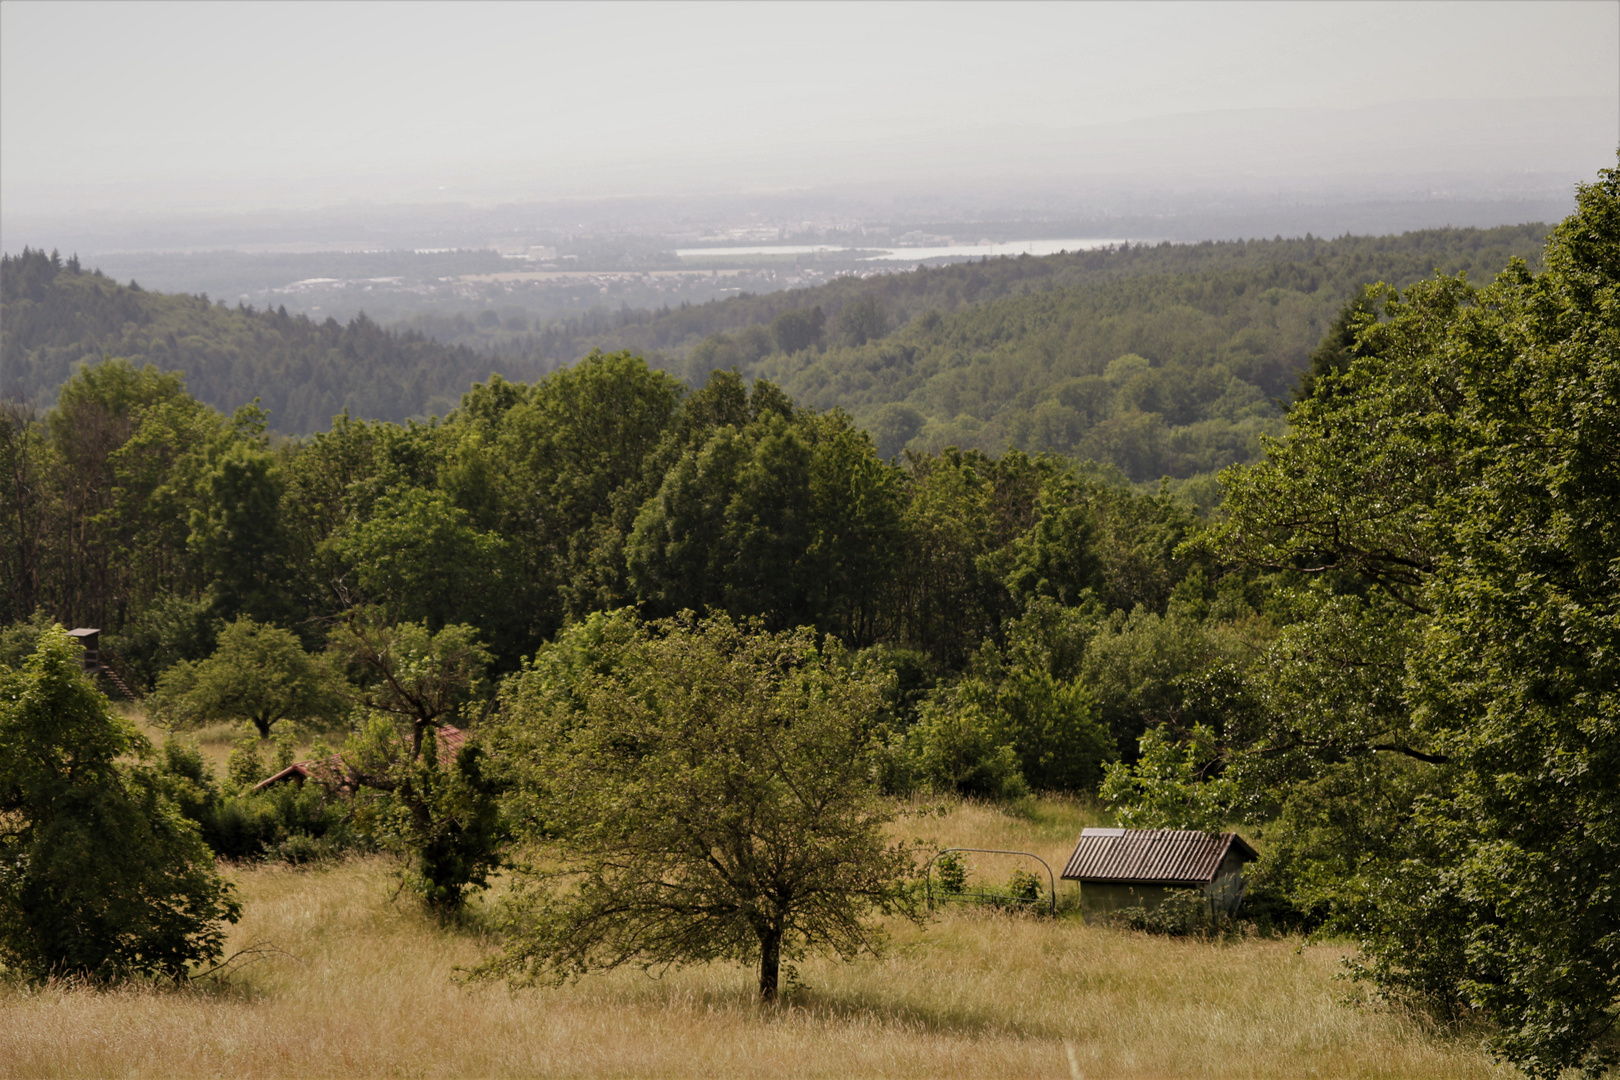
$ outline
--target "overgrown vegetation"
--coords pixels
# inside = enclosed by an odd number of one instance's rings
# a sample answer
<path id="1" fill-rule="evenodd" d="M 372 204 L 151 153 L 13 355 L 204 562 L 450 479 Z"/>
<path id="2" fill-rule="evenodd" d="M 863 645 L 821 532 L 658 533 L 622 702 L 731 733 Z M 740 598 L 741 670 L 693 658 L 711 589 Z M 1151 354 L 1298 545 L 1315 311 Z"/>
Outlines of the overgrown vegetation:
<path id="1" fill-rule="evenodd" d="M 1246 829 L 1262 850 L 1251 895 L 1272 923 L 1353 937 L 1355 971 L 1390 1007 L 1453 1031 L 1481 1031 L 1499 1057 L 1540 1078 L 1612 1065 L 1620 1006 L 1620 784 L 1620 587 L 1620 175 L 1607 170 L 1550 238 L 1542 274 L 1516 263 L 1482 291 L 1459 278 L 1350 290 L 1265 461 L 1225 471 L 1219 508 L 1129 487 L 1113 469 L 1054 455 L 917 447 L 892 460 L 843 411 L 810 409 L 773 382 L 715 370 L 695 392 L 631 354 L 595 354 L 534 384 L 477 383 L 442 422 L 395 424 L 344 419 L 310 439 L 274 440 L 253 406 L 227 418 L 188 395 L 180 377 L 114 360 L 77 372 L 44 418 L 11 407 L 3 430 L 6 656 L 14 686 L 58 671 L 73 715 L 109 715 L 52 619 L 102 627 L 107 652 L 175 727 L 251 723 L 220 785 L 183 742 L 169 743 L 156 771 L 114 761 L 138 743 L 110 735 L 99 760 L 105 789 L 169 831 L 128 843 L 183 863 L 206 894 L 200 852 L 297 860 L 375 846 L 396 854 L 407 885 L 438 918 L 461 917 L 505 868 L 504 955 L 485 970 L 520 980 L 728 958 L 758 962 L 761 997 L 792 989 L 800 956 L 875 952 L 888 915 L 918 915 L 914 859 L 889 824 L 908 799 L 973 797 L 1042 814 L 1038 793 L 1104 798 L 1125 825 Z M 809 371 L 836 351 L 892 345 L 876 304 L 779 321 Z M 185 949 L 154 965 L 172 976 L 217 953 L 226 901 L 195 910 Z M 1082 306 L 1051 355 L 1079 363 L 1109 317 Z M 292 766 L 301 730 L 342 740 L 296 761 L 305 786 L 254 790 L 270 772 Z M 1140 913 L 1141 929 L 1177 933 L 1191 926 L 1175 904 Z M 1007 299 L 996 318 L 1057 303 L 1044 293 Z M 4 868 L 19 883 L 46 860 L 10 852 Z M 41 916 L 43 900 L 20 890 L 15 925 Z M 1015 874 L 1005 892 L 1017 907 L 1042 883 Z M 1124 385 L 1159 368 L 1115 355 Z M 6 962 L 36 976 L 52 965 L 26 957 Z M 3 704 L 29 718 L 26 692 Z"/>
<path id="2" fill-rule="evenodd" d="M 6 969 L 34 979 L 75 976 L 100 981 L 130 976 L 161 976 L 178 979 L 221 956 L 225 935 L 222 923 L 236 921 L 241 909 L 230 885 L 219 875 L 196 827 L 167 796 L 152 769 L 123 759 L 150 755 L 147 742 L 115 714 L 80 670 L 77 644 L 58 628 L 46 631 L 22 669 L 0 671 L 0 953 Z"/>

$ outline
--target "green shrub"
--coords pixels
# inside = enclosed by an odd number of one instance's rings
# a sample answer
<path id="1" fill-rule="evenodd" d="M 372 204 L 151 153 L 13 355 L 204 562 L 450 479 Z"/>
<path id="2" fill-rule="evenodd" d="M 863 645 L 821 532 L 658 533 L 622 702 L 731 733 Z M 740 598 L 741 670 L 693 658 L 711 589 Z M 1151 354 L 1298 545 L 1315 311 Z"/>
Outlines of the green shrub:
<path id="1" fill-rule="evenodd" d="M 165 740 L 158 757 L 157 774 L 160 787 L 186 818 L 200 823 L 219 801 L 221 792 L 195 741 L 184 741 L 172 735 Z"/>
<path id="2" fill-rule="evenodd" d="M 233 748 L 227 762 L 226 790 L 233 795 L 248 791 L 255 785 L 272 774 L 264 761 L 262 741 L 250 728 L 244 728 L 233 744 Z"/>
<path id="3" fill-rule="evenodd" d="M 953 699 L 933 698 L 923 705 L 918 723 L 906 735 L 902 751 L 906 777 L 912 784 L 973 796 L 1001 799 L 1017 798 L 1029 793 L 1008 733 L 996 722 L 996 717 L 974 705 L 960 705 Z"/>
<path id="4" fill-rule="evenodd" d="M 1034 903 L 1040 900 L 1043 892 L 1043 882 L 1039 876 L 1021 867 L 1013 871 L 1007 885 L 1008 895 L 1015 901 Z"/>
<path id="5" fill-rule="evenodd" d="M 1135 906 L 1122 909 L 1114 914 L 1113 921 L 1129 929 L 1159 935 L 1177 937 L 1219 934 L 1232 928 L 1233 922 L 1228 915 L 1213 913 L 1209 896 L 1199 889 L 1170 889 L 1167 897 L 1157 906 Z"/>
<path id="6" fill-rule="evenodd" d="M 406 857 L 405 885 L 437 913 L 445 916 L 459 909 L 470 891 L 485 888 L 489 877 L 501 864 L 509 833 L 497 804 L 501 786 L 488 772 L 488 758 L 482 748 L 470 741 L 441 763 L 436 728 L 425 731 L 420 758 L 408 759 L 409 745 L 387 716 L 375 715 L 350 744 L 363 773 L 391 777 L 392 790 L 366 789 L 361 794 L 355 827 L 372 843 L 398 851 Z"/>
<path id="7" fill-rule="evenodd" d="M 363 846 L 364 842 L 352 825 L 349 810 L 342 802 L 330 800 L 318 785 L 282 783 L 261 792 L 250 792 L 222 799 L 201 821 L 203 837 L 220 857 L 231 859 L 283 859 L 294 863 L 332 856 Z"/>
<path id="8" fill-rule="evenodd" d="M 230 775 L 223 793 L 194 743 L 171 736 L 163 746 L 156 773 L 161 790 L 199 829 L 203 839 L 218 857 L 236 860 L 265 859 L 302 863 L 334 856 L 367 844 L 352 826 L 350 808 L 344 801 L 333 799 L 317 784 L 281 784 L 259 793 L 251 787 L 271 772 L 261 755 L 262 743 L 249 729 L 238 742 L 229 762 Z M 291 737 L 277 738 L 277 772 L 292 760 Z M 328 756 L 323 747 L 316 757 Z"/>
<path id="9" fill-rule="evenodd" d="M 111 712 L 108 701 L 80 669 L 80 647 L 57 625 L 41 634 L 34 652 L 21 669 L 0 671 L 0 804 L 5 818 L 0 833 L 0 961 L 9 971 L 35 978 L 68 973 L 96 979 L 157 975 L 180 979 L 192 966 L 218 959 L 226 937 L 222 923 L 236 921 L 241 909 L 194 825 L 168 796 L 162 772 L 127 760 L 150 756 L 151 746 L 131 725 Z"/>

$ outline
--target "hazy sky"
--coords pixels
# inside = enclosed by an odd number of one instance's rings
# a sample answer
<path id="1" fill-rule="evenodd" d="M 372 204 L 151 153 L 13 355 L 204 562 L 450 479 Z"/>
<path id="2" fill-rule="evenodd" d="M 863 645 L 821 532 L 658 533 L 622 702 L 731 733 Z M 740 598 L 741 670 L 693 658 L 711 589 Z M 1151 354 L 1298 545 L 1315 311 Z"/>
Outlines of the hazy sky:
<path id="1" fill-rule="evenodd" d="M 821 162 L 820 180 L 859 175 L 863 153 L 920 140 L 972 150 L 976 139 L 1214 110 L 1369 106 L 1423 99 L 1463 101 L 1561 97 L 1620 99 L 1620 2 L 1449 3 L 811 4 L 49 3 L 9 0 L 0 5 L 0 190 L 10 215 L 122 201 L 131 205 L 205 198 L 286 203 L 339 197 L 386 198 L 391 176 L 402 194 L 470 189 L 492 177 L 539 194 L 582 193 L 619 176 L 705 185 Z M 1608 165 L 1620 132 L 1599 133 L 1608 145 Z"/>

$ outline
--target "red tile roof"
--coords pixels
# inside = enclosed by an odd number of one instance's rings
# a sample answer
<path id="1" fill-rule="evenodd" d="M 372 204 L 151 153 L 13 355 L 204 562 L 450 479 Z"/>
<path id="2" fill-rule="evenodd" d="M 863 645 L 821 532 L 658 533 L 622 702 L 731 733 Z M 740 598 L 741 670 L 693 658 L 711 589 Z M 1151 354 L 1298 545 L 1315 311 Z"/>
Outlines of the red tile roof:
<path id="1" fill-rule="evenodd" d="M 438 746 L 438 761 L 442 764 L 448 764 L 459 751 L 466 738 L 466 732 L 450 724 L 442 724 L 435 729 Z M 282 782 L 293 780 L 301 783 L 308 778 L 318 762 L 311 759 L 295 763 L 256 784 L 252 790 L 260 791 Z M 341 755 L 334 755 L 325 761 L 334 767 L 340 775 L 348 773 Z"/>
<path id="2" fill-rule="evenodd" d="M 1213 834 L 1197 831 L 1085 828 L 1061 876 L 1065 879 L 1099 883 L 1121 883 L 1195 887 L 1213 882 L 1223 860 L 1234 848 L 1245 860 L 1256 857 L 1255 851 L 1236 833 Z"/>

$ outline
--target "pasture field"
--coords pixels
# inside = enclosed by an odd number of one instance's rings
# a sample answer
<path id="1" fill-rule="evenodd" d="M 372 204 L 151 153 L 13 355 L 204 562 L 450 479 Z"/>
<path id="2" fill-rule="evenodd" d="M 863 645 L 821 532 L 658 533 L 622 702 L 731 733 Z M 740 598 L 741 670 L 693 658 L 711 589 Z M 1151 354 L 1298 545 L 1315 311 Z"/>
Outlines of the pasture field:
<path id="1" fill-rule="evenodd" d="M 1172 940 L 1082 924 L 953 908 L 925 929 L 897 923 L 887 957 L 848 964 L 817 958 L 799 964 L 797 984 L 776 1007 L 755 1004 L 752 972 L 731 964 L 671 971 L 658 978 L 626 970 L 558 989 L 463 983 L 457 974 L 494 946 L 477 930 L 440 928 L 396 894 L 393 864 L 368 857 L 316 867 L 246 866 L 233 869 L 246 912 L 231 934 L 232 950 L 263 942 L 279 950 L 219 982 L 187 989 L 0 986 L 0 1077 L 455 1077 L 459 1076 L 1014 1077 L 1503 1077 L 1470 1038 L 1447 1038 L 1400 1014 L 1361 1001 L 1354 985 L 1334 979 L 1345 948 L 1291 939 Z M 1084 804 L 1041 799 L 1017 815 L 977 804 L 953 804 L 902 826 L 942 844 L 1032 849 L 1059 867 L 1077 829 L 1094 816 Z M 978 864 L 986 879 L 1003 880 L 1014 863 L 985 859 Z"/>

